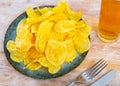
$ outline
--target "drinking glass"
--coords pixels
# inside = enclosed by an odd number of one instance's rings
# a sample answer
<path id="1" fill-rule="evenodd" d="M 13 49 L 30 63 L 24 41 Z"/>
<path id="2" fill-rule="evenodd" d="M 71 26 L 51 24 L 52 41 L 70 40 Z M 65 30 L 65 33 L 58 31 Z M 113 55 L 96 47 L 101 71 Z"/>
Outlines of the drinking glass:
<path id="1" fill-rule="evenodd" d="M 99 20 L 98 33 L 99 38 L 105 42 L 113 42 L 118 38 L 120 31 L 120 0 L 102 0 L 101 5 L 100 18 Z"/>

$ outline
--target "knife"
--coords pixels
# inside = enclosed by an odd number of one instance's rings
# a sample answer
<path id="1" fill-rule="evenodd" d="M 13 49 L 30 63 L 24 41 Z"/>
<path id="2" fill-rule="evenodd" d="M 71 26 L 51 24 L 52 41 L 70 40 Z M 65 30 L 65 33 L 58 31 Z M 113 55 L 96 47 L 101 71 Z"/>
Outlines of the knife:
<path id="1" fill-rule="evenodd" d="M 91 86 L 105 86 L 114 78 L 116 71 L 114 70 L 109 71 L 108 73 L 101 77 L 90 85 Z"/>

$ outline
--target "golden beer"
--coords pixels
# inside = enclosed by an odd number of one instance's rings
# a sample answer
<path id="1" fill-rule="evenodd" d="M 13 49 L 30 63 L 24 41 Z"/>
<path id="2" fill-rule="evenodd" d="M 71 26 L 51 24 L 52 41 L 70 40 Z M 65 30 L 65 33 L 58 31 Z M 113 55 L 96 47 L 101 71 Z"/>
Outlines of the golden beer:
<path id="1" fill-rule="evenodd" d="M 120 0 L 102 0 L 101 7 L 100 17 L 98 31 L 98 35 L 100 38 L 101 39 L 105 42 L 111 42 L 115 41 L 118 37 L 120 32 Z"/>

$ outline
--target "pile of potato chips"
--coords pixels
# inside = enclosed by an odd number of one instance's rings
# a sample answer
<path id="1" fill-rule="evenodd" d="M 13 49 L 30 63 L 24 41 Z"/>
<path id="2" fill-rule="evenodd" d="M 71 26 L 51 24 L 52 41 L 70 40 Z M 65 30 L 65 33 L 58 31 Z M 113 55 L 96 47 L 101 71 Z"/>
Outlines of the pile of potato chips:
<path id="1" fill-rule="evenodd" d="M 33 71 L 43 67 L 47 68 L 49 72 L 53 74 L 58 72 L 61 68 L 62 64 L 65 62 L 72 62 L 76 57 L 77 53 L 82 53 L 86 51 L 90 48 L 90 44 L 89 37 L 91 31 L 91 27 L 87 24 L 86 24 L 84 20 L 82 20 L 82 16 L 81 12 L 75 12 L 71 9 L 66 1 L 61 1 L 57 6 L 53 7 L 49 7 L 39 8 L 33 9 L 32 7 L 28 7 L 26 11 L 27 17 L 27 18 L 22 19 L 19 23 L 16 30 L 16 37 L 15 41 L 11 40 L 9 40 L 7 44 L 7 48 L 10 53 L 10 56 L 13 61 L 18 62 L 23 62 L 25 67 L 28 68 Z"/>

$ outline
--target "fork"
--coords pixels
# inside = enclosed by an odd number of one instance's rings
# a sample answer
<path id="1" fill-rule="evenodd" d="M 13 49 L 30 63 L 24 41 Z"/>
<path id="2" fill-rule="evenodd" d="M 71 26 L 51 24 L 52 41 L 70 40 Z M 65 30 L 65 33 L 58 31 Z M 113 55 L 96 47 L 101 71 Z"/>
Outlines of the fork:
<path id="1" fill-rule="evenodd" d="M 89 68 L 84 71 L 74 80 L 70 82 L 69 82 L 67 86 L 73 86 L 77 83 L 84 84 L 86 85 L 90 83 L 91 80 L 92 82 L 92 79 L 96 77 L 107 65 L 108 64 L 104 61 L 106 60 L 101 59 L 98 61 L 93 65 Z"/>

